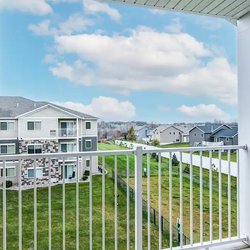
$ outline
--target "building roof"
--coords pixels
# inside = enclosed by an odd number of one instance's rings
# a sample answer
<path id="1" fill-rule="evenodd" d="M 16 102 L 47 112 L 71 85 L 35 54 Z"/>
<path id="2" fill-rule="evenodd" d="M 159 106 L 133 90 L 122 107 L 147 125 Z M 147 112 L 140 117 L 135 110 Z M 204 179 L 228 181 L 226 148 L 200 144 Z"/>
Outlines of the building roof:
<path id="1" fill-rule="evenodd" d="M 170 126 L 171 125 L 161 125 L 159 126 L 152 131 L 155 132 L 159 132 L 160 133 L 164 130 Z"/>
<path id="2" fill-rule="evenodd" d="M 70 109 L 52 103 L 39 101 L 34 101 L 23 97 L 15 96 L 0 96 L 0 117 L 3 118 L 15 118 L 28 112 L 34 111 L 39 108 L 45 107 L 48 105 L 50 105 L 58 108 L 69 113 L 71 113 L 81 118 L 88 119 L 97 119 L 96 117 L 86 114 Z"/>
<path id="3" fill-rule="evenodd" d="M 127 0 L 114 0 L 112 1 L 143 6 L 164 10 L 168 10 L 194 14 L 212 16 L 224 18 L 229 20 L 234 23 L 243 16 L 250 11 L 250 0 L 133 0 L 135 1 Z"/>
<path id="4" fill-rule="evenodd" d="M 211 133 L 216 130 L 223 125 L 221 124 L 215 124 L 211 123 L 207 123 L 203 125 L 198 125 L 194 127 L 189 131 L 191 131 L 195 128 L 201 129 L 200 130 L 204 133 Z"/>
<path id="5" fill-rule="evenodd" d="M 238 133 L 238 128 L 236 127 L 232 127 L 234 128 L 224 128 L 217 131 L 213 133 L 213 136 L 216 137 L 233 137 L 237 135 Z"/>

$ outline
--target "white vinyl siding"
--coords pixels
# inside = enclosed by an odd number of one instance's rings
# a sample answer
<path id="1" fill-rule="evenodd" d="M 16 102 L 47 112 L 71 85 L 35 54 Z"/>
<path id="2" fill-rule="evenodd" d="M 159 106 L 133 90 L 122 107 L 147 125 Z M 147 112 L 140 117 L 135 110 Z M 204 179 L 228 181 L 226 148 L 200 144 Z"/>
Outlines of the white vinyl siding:
<path id="1" fill-rule="evenodd" d="M 0 147 L 0 154 L 15 154 L 15 146 L 16 148 L 15 144 L 1 144 Z"/>

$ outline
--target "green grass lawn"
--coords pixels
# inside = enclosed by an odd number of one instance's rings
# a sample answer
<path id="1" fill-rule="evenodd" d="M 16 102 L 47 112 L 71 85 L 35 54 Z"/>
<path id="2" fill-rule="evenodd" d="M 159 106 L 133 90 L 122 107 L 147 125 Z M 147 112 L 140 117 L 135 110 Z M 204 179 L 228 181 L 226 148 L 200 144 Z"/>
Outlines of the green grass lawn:
<path id="1" fill-rule="evenodd" d="M 194 238 L 196 242 L 198 242 L 200 229 L 199 225 L 200 221 L 200 208 L 199 191 L 200 168 L 194 166 L 193 169 L 193 202 L 194 224 Z M 203 193 L 203 201 L 204 205 L 203 209 L 204 231 L 204 240 L 209 240 L 209 171 L 205 169 L 203 171 L 203 180 L 204 184 Z M 162 211 L 165 218 L 169 218 L 168 202 L 169 182 L 169 162 L 167 158 L 162 158 Z M 218 212 L 219 202 L 218 173 L 213 171 L 213 234 L 214 238 L 218 238 L 219 233 L 219 229 L 218 225 L 219 211 Z M 189 223 L 190 191 L 189 174 L 183 174 L 183 192 L 184 214 L 184 233 L 189 237 Z M 158 210 L 158 164 L 155 159 L 151 159 L 151 199 L 152 207 Z M 222 177 L 222 199 L 223 221 L 223 236 L 227 238 L 228 226 L 228 212 L 227 208 L 228 202 L 228 191 L 227 187 L 228 181 L 227 176 L 223 174 Z M 175 223 L 179 214 L 179 199 L 180 195 L 179 188 L 179 177 L 178 173 L 179 171 L 178 167 L 173 167 L 173 220 Z M 236 235 L 237 212 L 236 178 L 231 176 L 231 188 L 232 196 L 231 200 L 232 208 L 232 234 Z M 125 179 L 126 174 L 125 170 L 126 164 L 126 156 L 118 156 L 118 174 Z M 129 156 L 131 177 L 130 182 L 132 187 L 134 184 L 134 156 Z M 104 150 L 113 149 L 126 149 L 117 145 L 99 144 L 99 150 L 106 149 Z M 114 166 L 114 157 L 106 157 L 106 165 L 109 170 L 112 170 Z M 143 178 L 143 196 L 146 201 L 146 194 L 147 178 Z M 146 156 L 143 156 L 143 167 L 146 167 L 147 163 Z M 187 165 L 183 164 L 183 168 Z"/>
<path id="2" fill-rule="evenodd" d="M 37 191 L 37 237 L 38 249 L 48 249 L 48 192 L 47 188 L 39 188 Z M 101 249 L 102 243 L 102 176 L 93 176 L 93 249 Z M 66 184 L 66 249 L 75 249 L 76 243 L 76 184 Z M 18 249 L 18 192 L 7 190 L 7 249 Z M 52 186 L 52 249 L 62 249 L 62 185 Z M 80 235 L 80 249 L 89 249 L 89 183 L 80 183 L 79 189 Z M 27 190 L 22 193 L 23 204 L 22 208 L 23 228 L 23 249 L 33 249 L 33 214 L 34 210 L 33 205 L 33 190 Z M 106 234 L 106 249 L 114 249 L 114 181 L 108 176 L 106 176 L 105 198 Z M 118 202 L 118 233 L 119 237 L 118 244 L 118 249 L 126 249 L 126 194 L 118 188 L 119 195 Z M 134 249 L 134 202 L 130 199 L 130 234 L 131 240 L 130 249 Z M 156 227 L 151 225 L 152 249 L 156 249 L 158 244 L 158 232 Z M 0 193 L 0 241 L 3 242 L 2 227 L 2 190 Z M 144 218 L 143 229 L 143 248 L 147 250 L 147 236 L 146 232 L 147 228 L 146 220 Z M 166 237 L 164 241 L 165 246 L 167 247 L 168 242 Z M 2 244 L 0 243 L 0 249 L 2 249 Z"/>
<path id="3" fill-rule="evenodd" d="M 185 147 L 189 147 L 189 143 L 173 143 L 175 144 L 162 145 L 158 147 L 165 148 L 170 148 Z M 231 156 L 230 157 L 232 162 L 237 162 L 237 156 L 236 152 L 231 152 Z M 226 152 L 222 152 L 221 156 L 222 158 L 222 160 L 228 160 L 228 153 Z M 212 157 L 217 159 L 219 158 L 219 154 L 218 151 L 214 151 L 216 152 L 212 152 Z M 208 151 L 204 151 L 203 154 L 204 157 L 209 157 L 209 153 Z M 201 153 L 199 152 L 195 152 L 193 153 L 198 155 Z"/>
<path id="4" fill-rule="evenodd" d="M 174 143 L 172 144 L 162 145 L 158 147 L 165 148 L 176 148 L 189 147 L 189 143 Z"/>

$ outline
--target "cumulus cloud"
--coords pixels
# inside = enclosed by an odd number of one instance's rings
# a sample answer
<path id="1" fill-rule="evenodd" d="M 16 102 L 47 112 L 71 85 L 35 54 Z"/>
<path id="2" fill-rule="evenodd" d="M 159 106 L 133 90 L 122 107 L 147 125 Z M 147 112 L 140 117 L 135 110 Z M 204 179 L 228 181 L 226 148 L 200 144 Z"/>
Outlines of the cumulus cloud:
<path id="1" fill-rule="evenodd" d="M 107 3 L 103 3 L 98 1 L 92 0 L 83 0 L 84 11 L 87 13 L 94 14 L 99 13 L 103 13 L 109 16 L 112 20 L 117 21 L 118 21 L 121 19 L 121 15 L 117 9 L 110 7 Z"/>
<path id="2" fill-rule="evenodd" d="M 53 11 L 50 5 L 44 0 L 0 0 L 0 10 L 12 10 L 17 11 L 34 14 L 37 15 L 46 15 L 52 13 Z"/>
<path id="3" fill-rule="evenodd" d="M 82 14 L 76 13 L 68 17 L 68 19 L 62 22 L 57 26 L 59 27 L 53 27 L 50 20 L 46 19 L 37 24 L 32 24 L 28 26 L 28 29 L 32 31 L 35 35 L 42 36 L 49 36 L 66 35 L 70 35 L 84 30 L 89 26 L 93 25 L 94 23 L 93 21 L 89 19 L 84 17 Z"/>
<path id="4" fill-rule="evenodd" d="M 187 117 L 192 119 L 195 120 L 199 119 L 201 122 L 201 120 L 205 121 L 218 120 L 228 121 L 230 120 L 230 116 L 221 109 L 214 104 L 207 104 L 209 105 L 203 104 L 198 104 L 200 105 L 192 106 L 182 105 L 176 109 Z"/>
<path id="5" fill-rule="evenodd" d="M 56 104 L 85 113 L 96 116 L 101 119 L 103 119 L 109 121 L 116 121 L 114 120 L 126 121 L 135 118 L 136 114 L 136 109 L 134 105 L 130 102 L 128 101 L 119 101 L 118 99 L 110 97 L 100 96 L 99 97 L 93 98 L 90 104 L 85 105 L 85 104 L 73 102 L 62 102 L 64 103 L 57 102 Z"/>
<path id="6" fill-rule="evenodd" d="M 231 65 L 226 58 L 214 55 L 212 50 L 208 49 L 204 44 L 188 34 L 182 32 L 177 34 L 156 31 L 146 27 L 139 27 L 126 36 L 116 34 L 111 36 L 99 34 L 86 34 L 70 36 L 61 36 L 55 38 L 55 47 L 60 55 L 74 54 L 79 57 L 74 63 L 69 63 L 65 60 L 57 63 L 50 68 L 52 74 L 58 77 L 67 79 L 76 84 L 88 86 L 99 85 L 106 86 L 123 93 L 127 93 L 130 91 L 159 91 L 193 97 L 214 98 L 224 103 L 231 104 L 236 104 L 237 90 L 237 79 L 235 66 Z"/>

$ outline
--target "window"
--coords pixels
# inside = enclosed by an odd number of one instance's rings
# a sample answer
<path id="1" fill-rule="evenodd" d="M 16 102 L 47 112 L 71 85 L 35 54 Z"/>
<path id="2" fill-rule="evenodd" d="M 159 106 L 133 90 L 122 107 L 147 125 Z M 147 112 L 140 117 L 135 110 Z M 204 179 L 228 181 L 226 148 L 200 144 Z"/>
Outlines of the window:
<path id="1" fill-rule="evenodd" d="M 28 121 L 27 124 L 27 129 L 30 130 L 41 130 L 41 122 L 39 121 Z"/>
<path id="2" fill-rule="evenodd" d="M 90 167 L 90 159 L 87 159 L 86 162 L 86 167 Z"/>
<path id="3" fill-rule="evenodd" d="M 175 135 L 175 132 L 172 133 Z"/>
<path id="4" fill-rule="evenodd" d="M 61 152 L 66 152 L 64 153 L 68 152 L 72 152 L 76 151 L 75 148 L 75 144 L 73 143 L 64 143 L 62 144 L 61 145 Z"/>
<path id="5" fill-rule="evenodd" d="M 86 122 L 86 129 L 91 129 L 91 122 Z"/>
<path id="6" fill-rule="evenodd" d="M 171 135 L 171 132 L 168 133 Z"/>
<path id="7" fill-rule="evenodd" d="M 3 144 L 1 145 L 0 146 L 0 154 L 15 154 L 15 144 Z"/>
<path id="8" fill-rule="evenodd" d="M 226 138 L 227 143 L 229 140 L 229 138 Z"/>
<path id="9" fill-rule="evenodd" d="M 194 135 L 196 138 L 196 133 Z"/>
<path id="10" fill-rule="evenodd" d="M 203 135 L 205 134 L 201 134 L 201 137 L 205 136 Z"/>
<path id="11" fill-rule="evenodd" d="M 6 177 L 15 177 L 16 175 L 16 170 L 15 166 L 7 166 L 6 169 Z M 1 176 L 3 176 L 3 168 L 1 168 Z"/>
<path id="12" fill-rule="evenodd" d="M 36 170 L 36 178 L 41 178 L 43 177 L 44 167 L 37 167 Z M 34 168 L 28 168 L 27 177 L 30 178 L 34 178 L 34 177 L 35 171 L 34 173 Z"/>
<path id="13" fill-rule="evenodd" d="M 92 147 L 92 141 L 90 140 L 86 140 L 85 143 L 85 148 L 87 149 L 91 149 Z"/>
<path id="14" fill-rule="evenodd" d="M 14 131 L 14 122 L 0 122 L 0 130 L 5 131 Z"/>
<path id="15" fill-rule="evenodd" d="M 42 153 L 42 145 L 40 144 L 34 144 L 32 145 L 28 145 L 28 154 L 38 154 Z"/>

